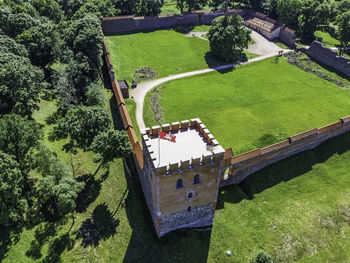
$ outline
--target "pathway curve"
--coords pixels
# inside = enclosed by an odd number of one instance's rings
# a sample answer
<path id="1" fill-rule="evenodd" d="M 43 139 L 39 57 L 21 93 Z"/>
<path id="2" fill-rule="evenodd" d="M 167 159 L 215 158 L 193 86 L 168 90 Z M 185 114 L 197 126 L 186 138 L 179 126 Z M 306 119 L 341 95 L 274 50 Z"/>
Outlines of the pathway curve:
<path id="1" fill-rule="evenodd" d="M 232 64 L 225 65 L 213 68 L 198 70 L 190 72 L 183 73 L 162 78 L 158 79 L 145 81 L 138 84 L 137 88 L 131 90 L 130 95 L 136 103 L 136 120 L 139 128 L 141 129 L 146 127 L 143 118 L 143 112 L 144 100 L 146 95 L 150 90 L 159 85 L 166 82 L 173 80 L 192 76 L 206 73 L 220 70 L 244 64 L 251 63 L 267 59 L 268 58 L 273 57 L 278 55 L 278 51 L 280 51 L 283 49 L 279 49 L 277 52 L 273 52 L 269 54 L 248 60 L 247 62 Z M 292 50 L 282 50 L 285 52 L 289 52 Z"/>

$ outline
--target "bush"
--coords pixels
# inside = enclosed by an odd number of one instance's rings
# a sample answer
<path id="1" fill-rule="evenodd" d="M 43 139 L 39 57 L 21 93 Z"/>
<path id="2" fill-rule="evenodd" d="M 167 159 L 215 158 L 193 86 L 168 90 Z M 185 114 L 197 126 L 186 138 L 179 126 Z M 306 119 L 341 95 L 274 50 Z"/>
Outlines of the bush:
<path id="1" fill-rule="evenodd" d="M 273 263 L 273 261 L 270 255 L 268 255 L 265 251 L 261 250 L 263 251 L 259 251 L 255 258 L 251 260 L 251 263 Z"/>

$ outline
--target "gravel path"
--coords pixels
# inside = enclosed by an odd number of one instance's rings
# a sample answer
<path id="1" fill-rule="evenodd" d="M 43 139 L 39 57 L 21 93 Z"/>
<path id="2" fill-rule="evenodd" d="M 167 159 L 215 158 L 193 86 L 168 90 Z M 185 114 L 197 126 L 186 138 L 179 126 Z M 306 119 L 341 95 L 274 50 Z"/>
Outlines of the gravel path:
<path id="1" fill-rule="evenodd" d="M 136 119 L 139 129 L 145 128 L 145 124 L 143 118 L 143 113 L 144 99 L 147 93 L 153 88 L 163 83 L 173 80 L 187 77 L 202 74 L 232 67 L 244 64 L 251 63 L 263 60 L 268 58 L 273 57 L 278 55 L 278 51 L 283 50 L 279 48 L 277 51 L 269 53 L 259 57 L 251 59 L 246 62 L 242 63 L 231 64 L 213 68 L 198 70 L 170 76 L 159 79 L 145 81 L 138 84 L 137 88 L 131 90 L 130 95 L 136 103 Z M 289 52 L 292 50 L 284 50 L 284 52 Z"/>
<path id="2" fill-rule="evenodd" d="M 274 52 L 277 52 L 281 50 L 281 48 L 276 45 L 272 42 L 268 41 L 268 40 L 258 33 L 254 31 L 252 31 L 251 36 L 252 39 L 255 43 L 249 46 L 247 51 L 251 53 L 257 54 L 260 55 L 265 55 L 270 54 Z"/>
<path id="3" fill-rule="evenodd" d="M 264 37 L 255 31 L 252 30 L 251 37 L 254 42 L 254 44 L 249 45 L 248 50 L 246 51 L 259 55 L 267 55 L 272 53 L 273 52 L 277 52 L 282 49 L 276 45 L 272 42 L 269 41 Z M 203 37 L 207 32 L 190 32 L 186 34 L 183 36 L 188 37 L 197 37 L 207 41 L 209 40 Z"/>

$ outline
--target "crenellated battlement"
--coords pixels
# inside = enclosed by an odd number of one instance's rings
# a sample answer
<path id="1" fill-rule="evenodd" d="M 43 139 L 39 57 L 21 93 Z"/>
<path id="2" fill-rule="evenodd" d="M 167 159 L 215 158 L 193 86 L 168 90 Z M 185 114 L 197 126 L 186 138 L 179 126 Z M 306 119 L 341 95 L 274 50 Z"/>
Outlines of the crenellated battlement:
<path id="1" fill-rule="evenodd" d="M 187 170 L 191 170 L 210 165 L 218 165 L 223 158 L 225 151 L 199 118 L 187 120 L 179 122 L 174 122 L 170 124 L 163 124 L 160 126 L 155 126 L 141 130 L 142 140 L 144 148 L 144 155 L 151 169 L 151 171 L 157 175 L 169 175 L 175 173 L 181 173 Z M 170 142 L 159 139 L 160 131 L 176 136 L 176 142 Z"/>

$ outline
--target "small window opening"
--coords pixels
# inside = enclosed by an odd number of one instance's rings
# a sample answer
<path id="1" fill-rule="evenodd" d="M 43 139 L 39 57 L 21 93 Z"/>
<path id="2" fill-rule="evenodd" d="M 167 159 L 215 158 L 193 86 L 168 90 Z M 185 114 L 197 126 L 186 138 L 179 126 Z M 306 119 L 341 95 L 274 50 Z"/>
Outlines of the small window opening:
<path id="1" fill-rule="evenodd" d="M 193 193 L 191 192 L 189 193 L 188 193 L 187 197 L 188 199 L 192 199 L 193 197 Z"/>
<path id="2" fill-rule="evenodd" d="M 184 179 L 179 179 L 178 181 L 177 179 L 176 188 L 177 189 L 179 189 L 184 187 L 183 180 Z"/>
<path id="3" fill-rule="evenodd" d="M 187 212 L 191 212 L 192 209 L 190 205 L 187 209 Z"/>
<path id="4" fill-rule="evenodd" d="M 201 183 L 201 179 L 199 174 L 197 174 L 194 176 L 193 183 L 193 184 L 197 184 Z"/>

